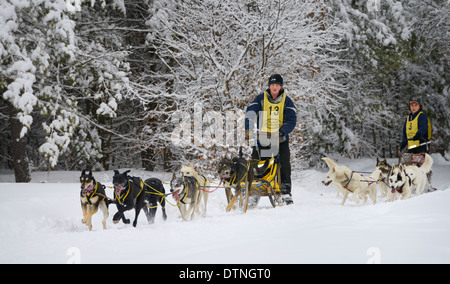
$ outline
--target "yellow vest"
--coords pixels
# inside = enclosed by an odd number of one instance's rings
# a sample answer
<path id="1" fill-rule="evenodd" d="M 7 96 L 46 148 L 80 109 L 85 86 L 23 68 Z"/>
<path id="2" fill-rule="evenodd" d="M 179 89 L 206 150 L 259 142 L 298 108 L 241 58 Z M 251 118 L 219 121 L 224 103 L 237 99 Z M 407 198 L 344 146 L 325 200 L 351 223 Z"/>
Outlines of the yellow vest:
<path id="1" fill-rule="evenodd" d="M 267 92 L 264 92 L 263 111 L 263 125 L 261 131 L 264 132 L 274 133 L 279 131 L 284 122 L 284 111 L 286 96 L 283 92 L 282 99 L 279 103 L 272 103 L 269 101 Z"/>
<path id="2" fill-rule="evenodd" d="M 408 140 L 414 138 L 415 134 L 416 135 L 419 128 L 418 126 L 418 122 L 419 116 L 424 112 L 420 111 L 418 115 L 412 120 L 408 120 L 411 118 L 408 115 L 406 122 L 406 134 L 408 141 L 408 150 L 414 148 L 419 147 L 420 145 L 420 140 Z M 429 131 L 431 127 L 428 124 L 429 129 Z M 431 136 L 432 135 L 427 135 L 430 136 Z"/>

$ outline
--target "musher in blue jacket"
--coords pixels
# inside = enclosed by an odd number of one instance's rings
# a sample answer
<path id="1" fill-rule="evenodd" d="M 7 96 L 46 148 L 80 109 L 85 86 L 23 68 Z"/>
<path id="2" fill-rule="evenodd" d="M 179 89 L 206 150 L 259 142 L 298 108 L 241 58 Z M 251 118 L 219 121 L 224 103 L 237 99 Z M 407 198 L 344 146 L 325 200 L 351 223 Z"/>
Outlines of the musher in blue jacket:
<path id="1" fill-rule="evenodd" d="M 429 130 L 431 130 L 431 126 L 428 119 L 426 114 L 422 109 L 421 101 L 417 98 L 410 98 L 410 110 L 411 112 L 408 116 L 404 124 L 403 129 L 403 137 L 402 142 L 400 146 L 400 150 L 407 147 L 408 153 L 429 153 L 429 144 L 426 144 L 431 137 Z"/>
<path id="2" fill-rule="evenodd" d="M 289 141 L 289 134 L 294 130 L 297 120 L 296 108 L 292 100 L 284 93 L 283 84 L 283 78 L 278 74 L 274 74 L 269 79 L 269 88 L 263 93 L 259 94 L 247 108 L 245 124 L 246 134 L 250 139 L 253 134 L 255 123 L 258 130 L 257 143 L 257 147 L 253 147 L 252 159 L 261 159 L 268 158 L 279 155 L 279 159 L 281 166 L 281 191 L 283 200 L 288 204 L 293 204 L 291 192 L 291 171 Z"/>

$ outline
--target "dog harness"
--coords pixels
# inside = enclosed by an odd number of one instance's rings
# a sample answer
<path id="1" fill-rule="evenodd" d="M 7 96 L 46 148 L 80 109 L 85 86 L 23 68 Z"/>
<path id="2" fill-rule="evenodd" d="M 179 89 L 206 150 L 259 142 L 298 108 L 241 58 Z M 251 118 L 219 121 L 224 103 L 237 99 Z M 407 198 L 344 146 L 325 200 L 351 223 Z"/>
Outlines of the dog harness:
<path id="1" fill-rule="evenodd" d="M 186 191 L 183 197 L 180 197 L 179 202 L 183 204 L 187 204 L 185 202 L 186 197 L 187 198 L 189 194 L 189 182 L 185 182 L 185 188 L 182 190 L 186 189 Z M 196 180 L 195 185 L 198 189 L 199 185 L 198 181 L 194 178 Z"/>
<path id="2" fill-rule="evenodd" d="M 92 205 L 90 198 L 94 197 L 96 195 L 98 188 L 98 182 L 95 181 L 95 187 L 94 189 L 93 185 L 88 187 L 83 190 L 82 191 L 83 196 L 84 196 L 89 204 L 90 205 Z M 103 196 L 103 199 L 97 204 L 99 204 L 105 200 L 106 196 Z"/>
<path id="3" fill-rule="evenodd" d="M 348 181 L 346 185 L 343 187 L 346 189 L 350 192 L 353 193 L 353 191 L 351 191 L 348 187 L 352 179 L 354 173 L 352 170 L 350 178 L 346 175 L 345 176 L 347 177 Z"/>
<path id="4" fill-rule="evenodd" d="M 284 110 L 286 98 L 286 94 L 284 92 L 282 95 L 282 100 L 278 103 L 271 103 L 268 97 L 270 95 L 266 92 L 264 92 L 263 111 L 263 123 L 262 127 L 261 132 L 267 132 L 272 133 L 279 132 L 280 128 L 284 122 Z"/>
<path id="5" fill-rule="evenodd" d="M 247 177 L 249 168 L 250 166 L 250 162 L 246 162 L 248 163 L 246 165 L 239 162 L 237 164 L 241 165 L 246 168 L 245 174 L 244 174 L 238 182 L 236 182 L 237 176 L 237 169 L 234 173 L 229 179 L 229 181 L 226 180 L 228 179 L 224 179 L 224 180 L 227 184 L 231 186 L 241 184 L 244 179 L 245 178 Z"/>
<path id="6" fill-rule="evenodd" d="M 118 193 L 116 189 L 115 192 L 115 197 L 117 201 L 118 199 L 119 204 L 123 205 L 125 203 L 123 203 L 130 192 L 131 188 L 130 180 L 131 182 L 135 182 L 131 179 L 129 179 L 128 182 L 128 188 L 126 194 L 121 196 Z M 136 200 L 142 192 L 144 188 L 144 183 L 141 178 L 140 181 L 140 185 L 141 189 L 137 196 L 133 199 Z M 119 192 L 121 192 L 120 190 Z"/>

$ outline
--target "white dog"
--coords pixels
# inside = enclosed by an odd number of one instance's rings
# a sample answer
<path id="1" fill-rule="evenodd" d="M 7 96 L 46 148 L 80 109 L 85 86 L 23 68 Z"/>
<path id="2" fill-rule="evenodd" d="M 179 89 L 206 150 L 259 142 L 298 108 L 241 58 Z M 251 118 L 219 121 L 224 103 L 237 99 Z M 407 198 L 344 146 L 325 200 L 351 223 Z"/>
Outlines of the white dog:
<path id="1" fill-rule="evenodd" d="M 336 188 L 342 192 L 344 196 L 341 204 L 344 205 L 349 194 L 351 193 L 353 194 L 352 198 L 354 202 L 358 204 L 361 197 L 365 201 L 367 201 L 367 194 L 375 204 L 376 202 L 377 188 L 376 184 L 382 172 L 378 169 L 373 172 L 370 177 L 365 177 L 356 173 L 352 171 L 346 166 L 340 166 L 330 159 L 326 157 L 322 158 L 327 164 L 329 168 L 326 178 L 322 182 L 327 186 L 332 183 Z"/>
<path id="2" fill-rule="evenodd" d="M 409 198 L 411 194 L 411 188 L 410 190 L 411 183 L 411 179 L 406 173 L 405 169 L 406 167 L 402 164 L 398 165 L 393 165 L 391 170 L 388 176 L 388 183 L 391 190 L 388 191 L 386 199 L 386 202 L 391 202 L 396 200 L 400 196 L 402 196 L 402 200 Z"/>
<path id="3" fill-rule="evenodd" d="M 360 180 L 361 184 L 361 189 L 359 195 L 364 201 L 366 203 L 367 199 L 367 195 L 369 195 L 370 199 L 372 200 L 375 205 L 377 201 L 377 183 L 380 181 L 382 172 L 380 169 L 375 169 L 375 170 L 369 177 L 361 176 Z"/>
<path id="4" fill-rule="evenodd" d="M 199 185 L 198 196 L 194 205 L 194 211 L 198 211 L 196 212 L 200 214 L 199 209 L 202 204 L 201 205 L 202 198 L 203 200 L 203 205 L 201 215 L 202 217 L 206 217 L 207 206 L 208 194 L 206 191 L 210 190 L 209 189 L 210 184 L 208 180 L 203 176 L 198 174 L 198 173 L 194 168 L 193 163 L 192 163 L 188 166 L 182 165 L 182 167 L 180 171 L 181 175 L 188 177 L 194 177 L 197 181 Z"/>
<path id="5" fill-rule="evenodd" d="M 405 171 L 406 173 L 410 178 L 412 182 L 411 187 L 411 189 L 416 188 L 415 193 L 418 195 L 422 194 L 426 185 L 427 177 L 427 173 L 430 172 L 433 164 L 433 160 L 431 156 L 427 154 L 425 154 L 425 160 L 423 164 L 419 167 L 415 165 L 406 166 Z"/>
<path id="6" fill-rule="evenodd" d="M 423 193 L 426 184 L 427 178 L 427 173 L 431 171 L 433 160 L 431 156 L 425 153 L 425 159 L 423 164 L 419 167 L 415 165 L 410 165 L 408 166 L 401 164 L 397 166 L 393 165 L 390 174 L 389 172 L 388 183 L 391 189 L 388 193 L 386 201 L 388 202 L 396 200 L 401 194 L 403 200 L 409 198 L 411 194 L 411 190 L 415 188 L 416 190 L 416 194 L 419 195 Z"/>

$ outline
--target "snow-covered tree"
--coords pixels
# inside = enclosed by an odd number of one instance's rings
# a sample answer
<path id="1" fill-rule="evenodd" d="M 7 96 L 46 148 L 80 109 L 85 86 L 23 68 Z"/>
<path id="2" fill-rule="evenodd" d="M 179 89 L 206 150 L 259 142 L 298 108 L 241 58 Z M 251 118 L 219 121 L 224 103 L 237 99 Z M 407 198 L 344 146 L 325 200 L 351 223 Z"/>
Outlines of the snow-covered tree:
<path id="1" fill-rule="evenodd" d="M 421 97 L 424 104 L 424 108 L 432 123 L 433 129 L 432 142 L 432 150 L 443 154 L 449 151 L 450 139 L 450 112 L 448 111 L 450 107 L 450 82 L 449 45 L 450 23 L 450 2 L 446 0 L 434 1 L 429 0 L 421 1 L 409 1 L 405 4 L 406 16 L 410 19 L 412 32 L 411 38 L 404 46 L 405 51 L 404 54 L 406 59 L 405 67 L 399 78 L 403 84 L 403 91 L 407 94 Z M 406 104 L 406 100 L 402 100 L 402 103 Z M 405 116 L 406 112 L 401 114 Z"/>
<path id="2" fill-rule="evenodd" d="M 10 124 L 12 144 L 21 140 L 26 141 L 26 136 L 33 122 L 33 112 L 47 119 L 41 124 L 45 134 L 45 141 L 39 146 L 39 150 L 49 161 L 50 166 L 54 167 L 62 153 L 67 150 L 79 130 L 88 134 L 93 127 L 93 121 L 99 116 L 116 117 L 117 100 L 121 100 L 129 85 L 127 77 L 128 66 L 125 60 L 127 53 L 114 38 L 98 37 L 90 38 L 85 28 L 76 28 L 82 5 L 81 1 L 76 1 L 70 6 L 66 0 L 44 1 L 7 1 L 0 4 L 1 13 L 0 54 L 2 59 L 0 75 L 0 88 L 3 94 L 3 104 L 11 106 Z M 22 181 L 30 181 L 26 148 L 11 144 L 11 160 L 22 163 L 15 171 L 26 173 Z M 89 1 L 92 10 L 101 10 L 102 4 Z M 91 22 L 82 26 L 89 27 L 100 24 Z M 92 102 L 90 108 L 84 104 Z M 85 135 L 87 142 L 92 138 Z M 114 49 L 118 43 L 120 48 Z M 90 154 L 96 152 L 87 150 Z"/>
<path id="3" fill-rule="evenodd" d="M 294 100 L 298 110 L 298 125 L 292 136 L 291 150 L 294 164 L 301 160 L 310 165 L 316 165 L 324 154 L 339 153 L 351 156 L 393 156 L 400 141 L 403 123 L 408 111 L 407 101 L 410 96 L 420 96 L 433 125 L 433 149 L 442 153 L 449 151 L 449 53 L 449 0 L 415 0 L 407 1 L 385 0 L 228 0 L 224 1 L 126 0 L 8 0 L 0 2 L 0 141 L 0 167 L 14 167 L 17 181 L 30 181 L 30 167 L 76 169 L 94 166 L 105 169 L 112 167 L 145 167 L 149 169 L 170 170 L 184 162 L 196 161 L 212 172 L 212 164 L 227 153 L 235 154 L 240 145 L 249 146 L 244 137 L 243 125 L 245 108 L 255 96 L 267 88 L 267 79 L 273 72 L 284 76 L 286 93 Z"/>
<path id="4" fill-rule="evenodd" d="M 448 142 L 449 137 L 443 129 L 448 129 L 448 111 L 444 111 L 449 104 L 445 86 L 448 86 L 448 80 L 445 76 L 448 71 L 448 19 L 450 6 L 447 1 L 427 1 L 359 0 L 353 1 L 333 0 L 328 2 L 337 17 L 341 19 L 341 25 L 346 31 L 344 44 L 349 48 L 343 57 L 353 71 L 351 76 L 342 81 L 349 87 L 346 102 L 343 106 L 344 119 L 347 129 L 353 133 L 356 141 L 348 143 L 345 152 L 355 155 L 366 155 L 393 156 L 402 138 L 401 132 L 408 110 L 408 99 L 413 96 L 422 96 L 427 111 L 433 122 L 436 146 L 443 152 Z"/>
<path id="5" fill-rule="evenodd" d="M 208 131 L 213 119 L 209 119 L 210 114 L 214 117 L 215 112 L 222 114 L 222 118 L 231 113 L 243 115 L 246 107 L 256 95 L 267 89 L 268 77 L 274 73 L 281 73 L 286 80 L 285 90 L 295 100 L 299 110 L 299 131 L 294 134 L 294 156 L 301 157 L 300 145 L 306 142 L 300 140 L 302 135 L 311 137 L 320 130 L 313 125 L 320 124 L 319 120 L 327 119 L 340 102 L 336 94 L 337 90 L 343 90 L 342 86 L 335 80 L 335 76 L 343 76 L 347 69 L 338 64 L 337 57 L 339 51 L 336 47 L 343 32 L 328 15 L 328 10 L 322 1 L 210 1 L 154 1 L 153 16 L 148 22 L 151 31 L 148 35 L 148 44 L 154 48 L 166 72 L 158 78 L 166 88 L 158 97 L 170 97 L 171 101 L 163 111 L 169 109 L 187 114 L 189 120 L 185 125 L 192 130 L 184 149 L 184 158 L 197 158 L 208 161 L 204 165 L 208 167 L 223 154 L 223 149 L 236 152 L 236 147 L 243 144 L 238 130 L 235 141 L 221 140 L 222 143 L 207 143 L 212 139 Z M 150 137 L 154 140 L 162 138 L 166 147 L 170 132 Z M 171 128 L 183 123 L 180 117 Z M 200 106 L 202 112 L 193 110 L 195 105 Z M 309 112 L 313 109 L 321 109 L 321 112 Z M 225 127 L 226 123 L 218 122 L 219 126 Z M 195 120 L 196 113 L 201 120 Z M 214 138 L 220 141 L 220 134 Z M 194 121 L 195 125 L 191 125 L 189 121 Z M 243 125 L 235 126 L 242 129 Z"/>
<path id="6" fill-rule="evenodd" d="M 401 2 L 389 0 L 383 1 L 375 0 L 371 1 L 361 0 L 352 1 L 340 0 L 332 0 L 328 3 L 333 9 L 333 14 L 341 20 L 340 26 L 345 29 L 345 37 L 342 44 L 348 48 L 342 57 L 352 71 L 352 76 L 339 80 L 349 88 L 344 94 L 346 99 L 340 111 L 343 123 L 350 139 L 341 139 L 343 148 L 334 149 L 353 157 L 378 154 L 382 156 L 394 150 L 399 143 L 401 135 L 396 126 L 400 124 L 399 100 L 403 95 L 396 92 L 395 87 L 398 82 L 398 73 L 403 67 L 402 44 L 411 38 L 411 27 L 409 19 L 405 15 L 405 10 Z"/>

